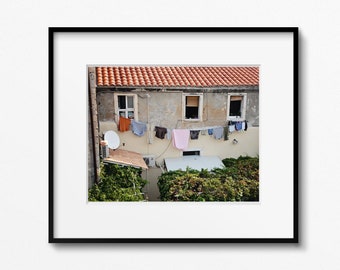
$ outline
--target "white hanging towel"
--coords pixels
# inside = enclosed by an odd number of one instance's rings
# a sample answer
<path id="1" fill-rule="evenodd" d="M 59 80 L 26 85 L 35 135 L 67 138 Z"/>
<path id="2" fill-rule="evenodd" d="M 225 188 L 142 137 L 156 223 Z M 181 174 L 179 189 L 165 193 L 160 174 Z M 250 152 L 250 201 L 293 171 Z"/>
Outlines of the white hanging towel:
<path id="1" fill-rule="evenodd" d="M 246 124 L 244 120 L 242 123 L 242 129 L 244 132 Z"/>
<path id="2" fill-rule="evenodd" d="M 173 145 L 176 148 L 182 150 L 186 149 L 188 146 L 190 134 L 190 131 L 186 129 L 173 129 L 172 133 Z"/>

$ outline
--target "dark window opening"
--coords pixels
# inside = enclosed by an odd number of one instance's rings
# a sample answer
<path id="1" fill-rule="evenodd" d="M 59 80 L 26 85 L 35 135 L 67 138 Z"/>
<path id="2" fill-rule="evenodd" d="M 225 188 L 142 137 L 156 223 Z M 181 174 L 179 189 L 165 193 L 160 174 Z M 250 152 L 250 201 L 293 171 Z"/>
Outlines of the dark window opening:
<path id="1" fill-rule="evenodd" d="M 188 119 L 198 119 L 199 115 L 199 96 L 186 96 L 186 105 L 185 118 Z"/>
<path id="2" fill-rule="evenodd" d="M 185 118 L 188 119 L 198 119 L 198 107 L 186 107 L 186 113 Z"/>
<path id="3" fill-rule="evenodd" d="M 242 101 L 240 100 L 236 100 L 234 101 L 230 101 L 230 108 L 229 115 L 232 116 L 237 116 L 241 117 L 241 105 Z"/>
<path id="4" fill-rule="evenodd" d="M 118 105 L 119 109 L 126 109 L 126 96 L 118 96 Z"/>
<path id="5" fill-rule="evenodd" d="M 198 150 L 194 150 L 196 151 L 183 151 L 183 156 L 200 156 L 200 151 Z"/>

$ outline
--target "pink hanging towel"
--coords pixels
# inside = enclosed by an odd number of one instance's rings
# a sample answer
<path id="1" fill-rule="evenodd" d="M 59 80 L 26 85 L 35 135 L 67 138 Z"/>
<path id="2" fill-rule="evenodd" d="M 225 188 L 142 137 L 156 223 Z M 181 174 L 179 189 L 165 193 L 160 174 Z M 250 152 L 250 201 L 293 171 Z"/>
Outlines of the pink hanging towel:
<path id="1" fill-rule="evenodd" d="M 178 149 L 183 150 L 187 148 L 188 146 L 190 134 L 190 131 L 185 129 L 175 129 L 172 131 L 173 145 L 174 147 Z"/>

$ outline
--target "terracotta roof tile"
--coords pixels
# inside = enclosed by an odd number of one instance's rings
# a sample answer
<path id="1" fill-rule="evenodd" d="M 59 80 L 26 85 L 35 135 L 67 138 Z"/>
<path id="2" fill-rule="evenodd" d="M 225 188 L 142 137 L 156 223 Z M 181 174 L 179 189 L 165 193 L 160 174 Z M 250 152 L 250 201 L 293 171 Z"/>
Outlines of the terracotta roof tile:
<path id="1" fill-rule="evenodd" d="M 221 67 L 203 67 L 181 66 L 150 66 L 112 67 L 96 67 L 97 83 L 98 86 L 116 86 L 135 87 L 139 86 L 150 87 L 206 87 L 229 86 L 253 86 L 259 84 L 259 68 L 255 66 L 251 67 L 237 67 L 233 66 Z"/>

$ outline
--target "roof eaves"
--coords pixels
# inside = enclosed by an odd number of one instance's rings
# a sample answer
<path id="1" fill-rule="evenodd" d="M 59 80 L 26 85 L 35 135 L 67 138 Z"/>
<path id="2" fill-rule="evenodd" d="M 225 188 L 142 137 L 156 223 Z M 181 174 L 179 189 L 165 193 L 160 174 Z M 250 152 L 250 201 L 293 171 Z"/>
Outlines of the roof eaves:
<path id="1" fill-rule="evenodd" d="M 156 86 L 149 87 L 151 86 L 97 86 L 97 90 L 104 89 L 102 90 L 123 91 L 139 91 L 137 90 L 144 91 L 165 91 L 163 92 L 176 90 L 179 91 L 200 91 L 205 92 L 216 91 L 227 90 L 225 91 L 232 90 L 241 90 L 258 91 L 260 86 L 256 85 L 238 85 L 236 86 L 207 86 L 185 87 L 176 86 L 172 87 Z"/>

